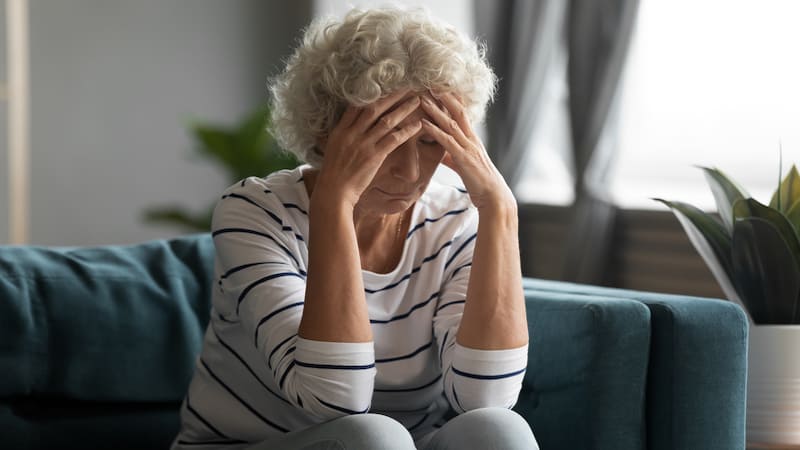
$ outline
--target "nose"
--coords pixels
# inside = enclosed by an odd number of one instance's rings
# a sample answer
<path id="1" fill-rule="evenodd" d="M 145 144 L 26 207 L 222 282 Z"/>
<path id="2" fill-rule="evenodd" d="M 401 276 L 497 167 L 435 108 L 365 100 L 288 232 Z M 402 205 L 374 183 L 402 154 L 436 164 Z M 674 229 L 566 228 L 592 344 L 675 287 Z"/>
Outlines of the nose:
<path id="1" fill-rule="evenodd" d="M 404 182 L 411 183 L 417 182 L 420 176 L 419 157 L 418 151 L 414 137 L 393 151 L 389 156 L 391 164 L 390 169 L 390 174 L 395 178 Z"/>

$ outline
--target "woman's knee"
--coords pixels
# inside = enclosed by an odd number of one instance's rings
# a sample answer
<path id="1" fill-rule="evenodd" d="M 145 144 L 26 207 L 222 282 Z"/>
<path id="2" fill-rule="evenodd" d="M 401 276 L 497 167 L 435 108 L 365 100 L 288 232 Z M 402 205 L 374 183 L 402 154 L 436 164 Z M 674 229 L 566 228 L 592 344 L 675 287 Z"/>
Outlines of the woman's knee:
<path id="1" fill-rule="evenodd" d="M 407 450 L 415 449 L 412 437 L 402 424 L 386 416 L 377 414 L 359 414 L 344 417 L 337 420 L 337 432 L 340 436 L 338 440 L 348 449 L 368 449 Z"/>
<path id="2" fill-rule="evenodd" d="M 517 413 L 505 408 L 492 407 L 473 410 L 462 414 L 450 420 L 457 426 L 457 433 L 468 442 L 475 443 L 476 448 L 519 449 L 538 450 L 538 444 L 527 421 Z"/>

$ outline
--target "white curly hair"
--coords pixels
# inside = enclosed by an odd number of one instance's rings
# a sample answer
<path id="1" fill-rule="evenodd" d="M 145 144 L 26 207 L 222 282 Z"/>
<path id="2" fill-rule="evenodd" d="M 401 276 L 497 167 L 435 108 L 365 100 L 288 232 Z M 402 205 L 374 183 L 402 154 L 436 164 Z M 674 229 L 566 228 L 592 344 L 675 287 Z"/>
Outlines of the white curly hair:
<path id="1" fill-rule="evenodd" d="M 287 62 L 285 70 L 270 82 L 271 100 L 271 132 L 281 146 L 300 160 L 318 168 L 323 158 L 314 149 L 319 139 L 328 134 L 348 105 L 364 106 L 398 90 L 408 88 L 416 91 L 453 92 L 464 101 L 469 119 L 475 124 L 483 120 L 487 104 L 494 97 L 497 79 L 486 60 L 485 46 L 453 28 L 435 19 L 424 9 L 401 9 L 396 7 L 365 10 L 352 9 L 341 21 L 328 17 L 315 20 L 306 29 L 301 42 Z"/>

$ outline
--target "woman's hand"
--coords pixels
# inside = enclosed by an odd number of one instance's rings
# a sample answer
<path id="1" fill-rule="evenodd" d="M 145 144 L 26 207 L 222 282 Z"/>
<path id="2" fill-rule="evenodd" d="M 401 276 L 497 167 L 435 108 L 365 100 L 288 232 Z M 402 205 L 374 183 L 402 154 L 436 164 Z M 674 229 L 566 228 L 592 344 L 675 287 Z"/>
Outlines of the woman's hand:
<path id="1" fill-rule="evenodd" d="M 324 141 L 324 150 L 323 163 L 315 185 L 314 192 L 324 192 L 346 202 L 350 206 L 354 206 L 373 179 L 386 156 L 421 130 L 421 123 L 417 121 L 399 129 L 396 128 L 405 118 L 419 107 L 420 97 L 415 95 L 401 102 L 409 91 L 399 91 L 362 108 L 352 106 L 348 107 L 337 124 Z"/>
<path id="2" fill-rule="evenodd" d="M 453 94 L 442 94 L 435 98 L 442 104 L 423 98 L 421 107 L 433 121 L 422 119 L 423 129 L 445 148 L 446 154 L 443 163 L 454 170 L 462 179 L 473 203 L 478 208 L 479 223 L 471 261 L 472 267 L 467 288 L 466 301 L 455 341 L 464 347 L 481 350 L 495 350 L 520 348 L 528 343 L 528 331 L 522 282 L 518 235 L 518 225 L 516 203 L 510 190 L 499 172 L 489 158 L 480 140 L 472 130 L 463 105 Z"/>
<path id="3" fill-rule="evenodd" d="M 442 163 L 454 170 L 462 179 L 473 203 L 479 210 L 498 207 L 515 207 L 516 203 L 510 189 L 500 173 L 490 159 L 481 141 L 473 131 L 463 105 L 453 93 L 431 94 L 441 102 L 441 106 L 426 97 L 422 97 L 421 107 L 434 122 L 422 118 L 422 128 L 444 147 L 447 152 Z"/>
<path id="4" fill-rule="evenodd" d="M 308 262 L 304 309 L 298 332 L 299 336 L 306 339 L 329 342 L 369 342 L 373 340 L 362 277 L 360 255 L 354 221 L 354 207 L 373 179 L 387 155 L 420 131 L 421 125 L 419 121 L 397 128 L 405 118 L 419 107 L 419 98 L 415 95 L 403 101 L 408 92 L 397 92 L 362 108 L 348 107 L 336 125 L 323 142 L 323 162 L 314 182 L 309 213 Z"/>

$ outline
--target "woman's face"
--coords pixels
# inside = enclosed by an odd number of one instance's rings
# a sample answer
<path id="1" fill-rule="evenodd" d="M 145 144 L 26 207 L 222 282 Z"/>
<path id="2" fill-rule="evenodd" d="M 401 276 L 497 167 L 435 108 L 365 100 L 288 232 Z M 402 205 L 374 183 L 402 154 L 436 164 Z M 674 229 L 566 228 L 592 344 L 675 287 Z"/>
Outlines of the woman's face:
<path id="1" fill-rule="evenodd" d="M 380 214 L 391 214 L 401 212 L 411 207 L 425 191 L 435 171 L 445 154 L 445 149 L 428 134 L 422 130 L 388 155 L 381 166 L 370 184 L 364 192 L 357 206 L 369 212 Z M 425 118 L 433 120 L 419 107 L 397 126 L 398 129 Z M 428 92 L 412 92 L 399 101 L 398 105 L 412 96 L 425 96 L 434 100 Z"/>

